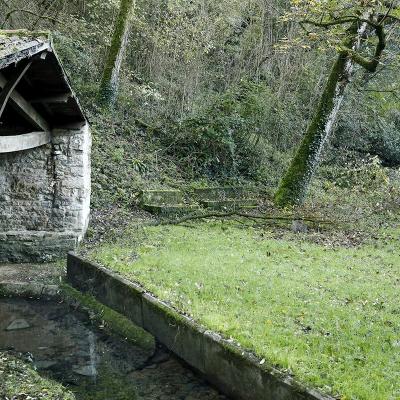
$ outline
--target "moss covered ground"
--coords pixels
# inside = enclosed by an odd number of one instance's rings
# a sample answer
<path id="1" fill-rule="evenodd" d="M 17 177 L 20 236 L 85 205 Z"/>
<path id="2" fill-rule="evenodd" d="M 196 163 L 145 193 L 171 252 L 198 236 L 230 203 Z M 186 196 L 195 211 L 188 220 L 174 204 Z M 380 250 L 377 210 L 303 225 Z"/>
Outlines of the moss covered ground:
<path id="1" fill-rule="evenodd" d="M 29 363 L 7 352 L 0 352 L 0 399 L 20 399 L 39 400 L 43 399 L 50 400 L 75 400 L 74 394 L 58 383 L 50 379 L 40 376 L 32 367 Z"/>
<path id="2" fill-rule="evenodd" d="M 137 227 L 127 231 L 124 240 L 99 245 L 90 255 L 93 259 L 144 285 L 149 290 L 209 328 L 235 340 L 282 370 L 293 374 L 297 380 L 343 399 L 400 399 L 400 309 L 398 303 L 400 280 L 399 228 L 394 225 L 390 235 L 386 232 L 386 239 L 372 240 L 355 247 L 331 246 L 289 237 L 278 238 L 270 232 L 244 223 L 217 220 L 197 224 L 191 223 L 181 226 Z"/>

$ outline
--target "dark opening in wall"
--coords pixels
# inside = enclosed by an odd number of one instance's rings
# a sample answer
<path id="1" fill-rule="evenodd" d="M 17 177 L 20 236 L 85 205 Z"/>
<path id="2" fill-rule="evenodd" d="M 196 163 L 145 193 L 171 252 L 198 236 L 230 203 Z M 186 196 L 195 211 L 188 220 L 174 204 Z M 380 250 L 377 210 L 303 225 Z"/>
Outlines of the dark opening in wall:
<path id="1" fill-rule="evenodd" d="M 4 111 L 0 121 L 0 136 L 4 136 L 19 135 L 29 133 L 38 130 L 34 125 L 30 123 L 17 112 L 13 108 L 11 104 L 7 104 Z"/>

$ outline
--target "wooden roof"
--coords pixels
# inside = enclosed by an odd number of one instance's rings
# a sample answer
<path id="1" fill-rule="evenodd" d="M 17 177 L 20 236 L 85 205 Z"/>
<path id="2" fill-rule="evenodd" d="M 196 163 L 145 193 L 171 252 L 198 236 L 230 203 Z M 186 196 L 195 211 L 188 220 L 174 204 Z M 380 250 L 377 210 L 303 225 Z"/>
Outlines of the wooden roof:
<path id="1" fill-rule="evenodd" d="M 30 33 L 27 31 L 0 31 L 0 70 L 11 64 L 14 64 L 22 60 L 30 57 L 42 51 L 50 49 L 50 41 L 49 36 L 46 32 L 40 33 Z"/>
<path id="2" fill-rule="evenodd" d="M 43 32 L 13 31 L 0 31 L 0 90 L 0 121 L 7 126 L 7 117 L 12 123 L 16 113 L 27 117 L 28 122 L 41 130 L 47 130 L 67 125 L 84 122 L 86 120 L 80 104 L 73 91 L 60 61 L 55 52 L 49 33 Z M 4 87 L 8 88 L 9 93 L 5 92 Z M 2 102 L 4 114 L 1 113 Z"/>

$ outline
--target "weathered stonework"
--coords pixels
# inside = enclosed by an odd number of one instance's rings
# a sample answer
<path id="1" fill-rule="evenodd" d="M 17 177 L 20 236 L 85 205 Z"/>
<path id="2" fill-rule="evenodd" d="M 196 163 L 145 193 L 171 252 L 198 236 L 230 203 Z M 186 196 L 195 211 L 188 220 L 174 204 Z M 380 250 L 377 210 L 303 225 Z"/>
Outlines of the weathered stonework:
<path id="1" fill-rule="evenodd" d="M 50 144 L 20 152 L 0 154 L 0 262 L 8 262 L 47 261 L 75 248 L 86 232 L 89 218 L 90 202 L 90 158 L 91 138 L 88 124 L 83 124 L 82 128 L 68 129 L 54 129 L 51 134 L 52 139 Z"/>

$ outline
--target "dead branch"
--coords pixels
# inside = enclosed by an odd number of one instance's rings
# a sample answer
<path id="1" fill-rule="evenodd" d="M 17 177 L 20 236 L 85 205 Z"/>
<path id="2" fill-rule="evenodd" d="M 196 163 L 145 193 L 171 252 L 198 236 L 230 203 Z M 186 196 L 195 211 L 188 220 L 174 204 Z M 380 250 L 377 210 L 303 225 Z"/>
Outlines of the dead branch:
<path id="1" fill-rule="evenodd" d="M 326 220 L 320 220 L 309 217 L 289 216 L 275 215 L 253 214 L 246 213 L 235 211 L 230 212 L 222 213 L 217 212 L 201 214 L 190 215 L 179 219 L 173 220 L 165 220 L 157 222 L 156 225 L 178 225 L 189 221 L 193 221 L 203 219 L 216 218 L 220 218 L 222 219 L 232 217 L 238 217 L 250 219 L 254 221 L 281 221 L 292 222 L 293 220 L 312 223 L 317 224 L 325 225 L 329 225 L 334 224 L 330 221 Z"/>

